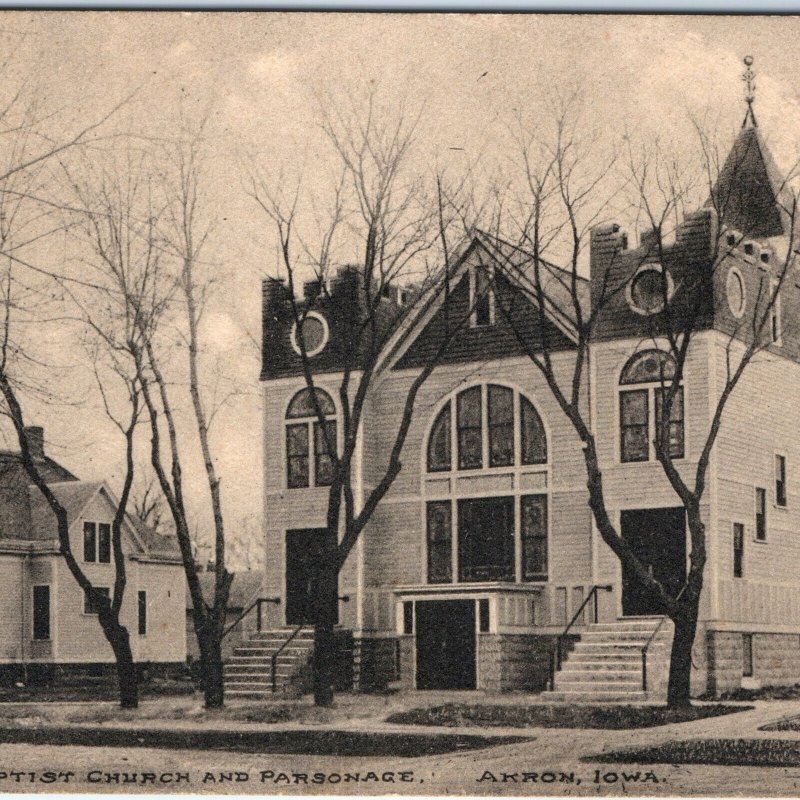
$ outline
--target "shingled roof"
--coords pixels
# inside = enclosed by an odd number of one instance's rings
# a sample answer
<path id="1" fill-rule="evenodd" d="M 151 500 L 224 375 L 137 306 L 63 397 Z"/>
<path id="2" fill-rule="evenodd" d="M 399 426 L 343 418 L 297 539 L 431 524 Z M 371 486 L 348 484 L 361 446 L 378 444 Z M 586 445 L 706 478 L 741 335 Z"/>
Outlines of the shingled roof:
<path id="1" fill-rule="evenodd" d="M 789 226 L 785 181 L 757 127 L 751 125 L 741 128 L 726 159 L 706 205 L 714 207 L 725 225 L 740 232 L 746 237 L 759 239 L 788 234 Z"/>

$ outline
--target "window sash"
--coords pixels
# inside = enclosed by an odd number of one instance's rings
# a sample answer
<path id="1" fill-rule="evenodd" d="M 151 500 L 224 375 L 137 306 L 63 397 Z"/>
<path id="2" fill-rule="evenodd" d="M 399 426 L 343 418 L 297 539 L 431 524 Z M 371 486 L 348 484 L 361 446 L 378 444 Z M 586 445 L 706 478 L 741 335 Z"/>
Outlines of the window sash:
<path id="1" fill-rule="evenodd" d="M 147 592 L 143 590 L 139 590 L 137 597 L 137 618 L 138 636 L 146 635 L 147 631 Z"/>
<path id="2" fill-rule="evenodd" d="M 33 623 L 32 638 L 35 640 L 49 640 L 51 635 L 50 630 L 51 626 L 50 615 L 50 585 L 34 585 L 32 594 L 33 610 Z"/>
<path id="3" fill-rule="evenodd" d="M 427 503 L 427 529 L 426 533 L 427 541 L 427 583 L 452 583 L 452 516 L 451 505 L 449 501 L 436 501 Z"/>
<path id="4" fill-rule="evenodd" d="M 449 400 L 436 418 L 429 437 L 427 459 L 427 468 L 429 472 L 450 471 L 452 466 L 451 445 L 451 404 Z"/>
<path id="5" fill-rule="evenodd" d="M 670 410 L 668 440 L 668 453 L 673 458 L 684 458 L 684 404 L 683 387 L 679 386 L 676 390 Z M 666 387 L 659 387 L 655 389 L 656 431 L 659 437 L 663 423 L 663 407 L 665 399 L 670 389 Z"/>
<path id="6" fill-rule="evenodd" d="M 474 270 L 473 318 L 474 317 L 474 326 L 487 326 L 491 324 L 491 301 L 489 268 L 485 266 L 477 266 Z"/>
<path id="7" fill-rule="evenodd" d="M 110 600 L 110 587 L 94 587 L 92 592 L 84 592 L 84 614 L 90 614 L 94 615 L 98 614 L 98 606 L 94 598 L 99 594 L 104 596 Z"/>
<path id="8" fill-rule="evenodd" d="M 543 464 L 547 462 L 547 443 L 543 424 L 537 411 L 527 398 L 520 394 L 520 411 L 522 465 L 537 464 Z"/>
<path id="9" fill-rule="evenodd" d="M 98 523 L 98 530 L 97 553 L 97 561 L 100 563 L 111 563 L 111 525 L 106 523 Z"/>
<path id="10" fill-rule="evenodd" d="M 97 533 L 96 524 L 92 522 L 84 522 L 83 533 L 83 560 L 87 563 L 94 563 L 97 559 Z"/>
<path id="11" fill-rule="evenodd" d="M 522 580 L 527 581 L 546 580 L 548 572 L 548 507 L 546 495 L 530 495 L 521 497 L 521 516 L 520 527 L 522 542 Z"/>
<path id="12" fill-rule="evenodd" d="M 744 547 L 744 525 L 741 523 L 733 523 L 733 576 L 739 578 L 743 577 Z"/>
<path id="13" fill-rule="evenodd" d="M 762 541 L 766 539 L 766 490 L 760 487 L 755 489 L 756 512 L 755 516 L 756 528 L 755 532 L 757 540 Z"/>
<path id="14" fill-rule="evenodd" d="M 515 459 L 514 436 L 514 395 L 513 390 L 505 387 L 490 385 L 488 389 L 489 462 L 491 467 L 514 465 Z"/>
<path id="15" fill-rule="evenodd" d="M 500 581 L 513 581 L 515 577 L 514 554 L 514 502 L 512 497 L 467 499 L 458 501 L 458 524 L 459 582 Z"/>
<path id="16" fill-rule="evenodd" d="M 784 456 L 780 455 L 775 455 L 775 485 L 776 505 L 783 507 L 787 505 L 786 482 L 786 460 Z"/>
<path id="17" fill-rule="evenodd" d="M 334 471 L 334 463 L 328 445 L 328 439 L 332 440 L 335 446 L 337 434 L 336 420 L 328 420 L 325 424 L 329 436 L 324 436 L 324 429 L 318 421 L 313 423 L 314 428 L 315 466 L 315 486 L 329 486 L 333 483 Z"/>
<path id="18" fill-rule="evenodd" d="M 309 486 L 309 427 L 307 423 L 286 425 L 287 484 L 289 488 L 303 488 Z"/>
<path id="19" fill-rule="evenodd" d="M 478 386 L 463 391 L 457 397 L 458 456 L 460 469 L 474 469 L 481 468 L 483 464 L 482 405 L 482 388 Z"/>
<path id="20" fill-rule="evenodd" d="M 620 391 L 620 435 L 621 461 L 626 462 L 649 461 L 649 406 L 647 389 Z M 635 411 L 639 416 L 633 416 Z"/>

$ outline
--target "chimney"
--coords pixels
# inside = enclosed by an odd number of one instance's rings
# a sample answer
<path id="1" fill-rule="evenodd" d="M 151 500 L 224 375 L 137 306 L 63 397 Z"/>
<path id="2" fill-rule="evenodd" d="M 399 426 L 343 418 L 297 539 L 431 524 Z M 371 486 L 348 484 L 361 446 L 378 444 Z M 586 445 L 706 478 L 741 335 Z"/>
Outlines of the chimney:
<path id="1" fill-rule="evenodd" d="M 44 431 L 42 427 L 38 426 L 29 426 L 24 429 L 26 436 L 30 453 L 34 460 L 42 460 L 45 458 L 44 447 Z"/>

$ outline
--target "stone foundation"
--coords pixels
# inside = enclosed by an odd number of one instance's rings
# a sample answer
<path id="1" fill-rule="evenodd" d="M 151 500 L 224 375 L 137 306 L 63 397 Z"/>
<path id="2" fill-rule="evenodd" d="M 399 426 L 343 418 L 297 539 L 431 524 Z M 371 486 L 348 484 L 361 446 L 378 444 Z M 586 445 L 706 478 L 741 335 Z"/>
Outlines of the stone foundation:
<path id="1" fill-rule="evenodd" d="M 479 634 L 477 651 L 478 665 L 478 688 L 490 691 L 510 691 L 515 690 L 539 692 L 546 689 L 550 678 L 552 656 L 554 644 L 553 637 L 540 635 Z"/>
<path id="2" fill-rule="evenodd" d="M 772 686 L 793 685 L 800 682 L 800 636 L 796 634 L 752 633 L 753 673 L 751 678 L 743 678 L 743 632 L 708 631 L 706 635 L 707 692 L 715 696 L 744 687 L 743 681 L 751 688 L 758 686 Z"/>
<path id="3" fill-rule="evenodd" d="M 399 677 L 398 652 L 399 643 L 397 637 L 388 637 L 384 638 L 362 638 L 354 640 L 353 655 L 353 687 L 359 690 L 368 690 L 385 689 L 390 682 L 397 681 Z"/>

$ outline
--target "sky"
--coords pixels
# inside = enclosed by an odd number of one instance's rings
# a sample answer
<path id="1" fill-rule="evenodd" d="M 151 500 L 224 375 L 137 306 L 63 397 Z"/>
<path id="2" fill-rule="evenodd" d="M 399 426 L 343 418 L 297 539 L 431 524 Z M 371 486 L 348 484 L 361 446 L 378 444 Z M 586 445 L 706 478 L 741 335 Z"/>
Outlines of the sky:
<path id="1" fill-rule="evenodd" d="M 0 29 L 25 36 L 26 66 L 43 95 L 75 121 L 99 115 L 135 88 L 136 96 L 120 116 L 128 123 L 165 135 L 175 126 L 177 108 L 198 116 L 209 112 L 209 158 L 203 210 L 217 223 L 205 256 L 218 272 L 216 289 L 201 333 L 209 362 L 224 364 L 240 391 L 216 417 L 212 441 L 222 482 L 223 503 L 231 528 L 261 514 L 261 391 L 257 347 L 261 278 L 277 271 L 276 241 L 269 223 L 246 192 L 252 163 L 272 175 L 298 176 L 323 194 L 331 160 L 319 127 L 319 108 L 355 97 L 371 86 L 389 109 L 404 103 L 419 117 L 416 163 L 422 172 L 433 164 L 459 169 L 460 159 L 482 157 L 489 164 L 503 162 L 502 125 L 516 109 L 534 126 L 543 117 L 543 99 L 550 90 L 580 88 L 586 104 L 586 126 L 603 139 L 618 140 L 629 133 L 660 138 L 668 148 L 685 149 L 693 139 L 688 114 L 710 114 L 722 142 L 731 142 L 744 115 L 742 57 L 752 55 L 757 76 L 756 112 L 761 130 L 781 167 L 788 168 L 800 152 L 800 62 L 796 53 L 800 19 L 791 17 L 382 14 L 239 12 L 3 12 Z M 119 484 L 121 444 L 102 415 L 91 387 L 82 386 L 79 403 L 28 407 L 29 422 L 45 425 L 48 451 L 82 478 Z M 208 513 L 196 449 L 188 450 L 190 496 L 202 521 Z M 78 353 L 65 327 L 60 344 L 62 351 Z M 77 368 L 71 379 L 76 386 L 86 381 L 86 373 Z"/>

